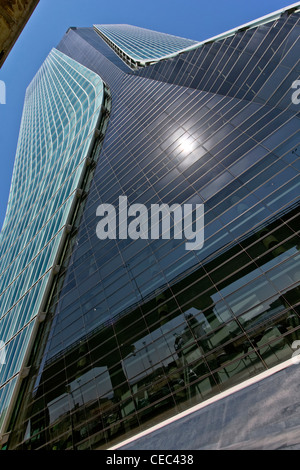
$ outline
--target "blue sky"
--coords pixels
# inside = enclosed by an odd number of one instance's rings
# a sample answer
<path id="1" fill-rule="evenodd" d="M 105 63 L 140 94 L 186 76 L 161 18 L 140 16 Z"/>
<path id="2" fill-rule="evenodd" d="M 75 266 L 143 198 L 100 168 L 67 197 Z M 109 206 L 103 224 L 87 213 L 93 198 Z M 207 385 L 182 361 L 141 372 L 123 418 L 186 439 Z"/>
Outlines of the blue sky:
<path id="1" fill-rule="evenodd" d="M 153 0 L 149 1 L 133 0 L 41 0 L 0 71 L 0 79 L 6 83 L 6 104 L 0 104 L 0 157 L 1 161 L 0 182 L 0 227 L 2 227 L 7 204 L 25 92 L 28 85 L 52 48 L 57 45 L 69 26 L 91 26 L 95 24 L 126 23 L 200 41 L 216 35 L 294 3 L 287 0 L 209 0 Z"/>

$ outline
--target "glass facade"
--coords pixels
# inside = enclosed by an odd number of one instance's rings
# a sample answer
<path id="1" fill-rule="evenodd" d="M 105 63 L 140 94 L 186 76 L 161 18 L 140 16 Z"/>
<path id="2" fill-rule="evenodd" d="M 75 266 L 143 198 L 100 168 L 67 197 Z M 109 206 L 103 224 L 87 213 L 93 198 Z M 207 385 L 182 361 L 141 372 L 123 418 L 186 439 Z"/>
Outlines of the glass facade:
<path id="1" fill-rule="evenodd" d="M 292 102 L 292 84 L 300 75 L 299 56 L 300 11 L 285 11 L 277 18 L 265 22 L 147 67 L 131 70 L 93 28 L 71 28 L 56 48 L 100 76 L 110 90 L 111 110 L 102 146 L 95 150 L 97 164 L 82 197 L 47 305 L 47 317 L 40 327 L 29 362 L 30 372 L 23 382 L 9 426 L 8 449 L 106 449 L 290 358 L 293 353 L 292 342 L 300 338 L 299 169 L 299 106 Z M 205 239 L 203 249 L 186 251 L 183 239 L 99 240 L 96 235 L 97 207 L 104 202 L 116 206 L 121 195 L 126 195 L 130 204 L 205 204 Z"/>
<path id="2" fill-rule="evenodd" d="M 40 314 L 43 310 L 45 297 L 57 265 L 77 196 L 76 191 L 81 182 L 90 148 L 99 119 L 104 93 L 103 83 L 100 77 L 57 50 L 53 49 L 27 90 L 8 205 L 6 216 L 0 238 L 0 285 L 1 297 L 0 339 L 5 343 L 6 364 L 0 367 L 0 395 L 1 425 L 5 418 L 7 407 L 12 398 L 17 380 L 36 327 L 41 318 Z"/>
<path id="3" fill-rule="evenodd" d="M 163 57 L 173 54 L 176 54 L 180 51 L 197 44 L 197 41 L 183 38 L 130 25 L 120 25 L 93 25 L 96 32 L 110 45 L 129 63 L 136 65 L 140 65 L 159 60 Z"/>

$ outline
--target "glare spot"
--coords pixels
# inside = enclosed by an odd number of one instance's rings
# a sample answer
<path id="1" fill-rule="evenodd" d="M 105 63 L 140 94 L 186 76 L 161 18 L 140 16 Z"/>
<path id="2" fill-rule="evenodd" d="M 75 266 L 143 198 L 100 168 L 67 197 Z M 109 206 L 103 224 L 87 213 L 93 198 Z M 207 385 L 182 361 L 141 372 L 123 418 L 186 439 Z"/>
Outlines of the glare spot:
<path id="1" fill-rule="evenodd" d="M 186 154 L 187 154 L 193 151 L 195 147 L 195 140 L 193 137 L 189 136 L 183 136 L 180 138 L 179 145 L 180 150 Z"/>

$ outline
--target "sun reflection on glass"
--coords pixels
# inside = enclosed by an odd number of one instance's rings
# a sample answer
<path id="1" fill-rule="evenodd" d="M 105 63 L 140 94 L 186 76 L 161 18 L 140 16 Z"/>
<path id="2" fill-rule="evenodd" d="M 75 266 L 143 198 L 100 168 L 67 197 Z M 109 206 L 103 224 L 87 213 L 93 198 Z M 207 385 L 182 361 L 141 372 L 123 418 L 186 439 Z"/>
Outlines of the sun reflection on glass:
<path id="1" fill-rule="evenodd" d="M 187 154 L 193 151 L 195 147 L 195 139 L 189 135 L 185 135 L 187 136 L 182 136 L 179 141 L 179 149 L 186 154 Z"/>

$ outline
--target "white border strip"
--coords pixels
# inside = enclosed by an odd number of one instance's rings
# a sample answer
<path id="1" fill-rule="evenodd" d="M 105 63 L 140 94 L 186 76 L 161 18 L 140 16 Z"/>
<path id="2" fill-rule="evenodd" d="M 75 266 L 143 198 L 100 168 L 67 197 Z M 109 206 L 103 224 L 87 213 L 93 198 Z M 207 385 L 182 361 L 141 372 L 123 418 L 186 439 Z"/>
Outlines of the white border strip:
<path id="1" fill-rule="evenodd" d="M 278 372 L 295 364 L 292 358 L 249 379 L 225 391 L 220 393 L 213 397 L 172 417 L 132 437 L 127 439 L 116 445 L 107 449 L 108 450 L 114 450 L 119 449 L 124 446 L 150 434 L 164 427 L 208 406 L 231 395 L 260 381 Z"/>

